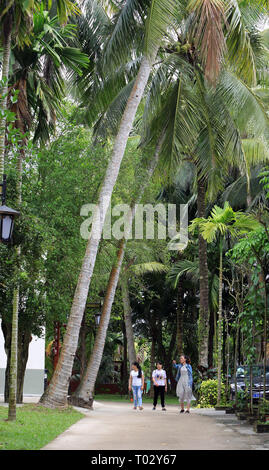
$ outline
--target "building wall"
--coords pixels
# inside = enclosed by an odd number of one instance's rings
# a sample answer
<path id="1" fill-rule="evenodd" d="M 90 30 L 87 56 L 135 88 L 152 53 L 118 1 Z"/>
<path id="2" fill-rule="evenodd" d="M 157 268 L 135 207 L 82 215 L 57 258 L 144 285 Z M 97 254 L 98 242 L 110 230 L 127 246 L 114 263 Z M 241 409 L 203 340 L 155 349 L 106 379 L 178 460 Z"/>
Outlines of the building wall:
<path id="1" fill-rule="evenodd" d="M 45 328 L 42 337 L 40 338 L 33 336 L 31 341 L 29 345 L 29 354 L 26 369 L 23 392 L 24 395 L 41 395 L 44 390 L 44 379 L 45 357 Z M 1 319 L 0 322 L 0 395 L 4 394 L 5 380 L 5 374 L 6 362 L 7 360 L 4 348 L 4 339 L 1 327 Z"/>

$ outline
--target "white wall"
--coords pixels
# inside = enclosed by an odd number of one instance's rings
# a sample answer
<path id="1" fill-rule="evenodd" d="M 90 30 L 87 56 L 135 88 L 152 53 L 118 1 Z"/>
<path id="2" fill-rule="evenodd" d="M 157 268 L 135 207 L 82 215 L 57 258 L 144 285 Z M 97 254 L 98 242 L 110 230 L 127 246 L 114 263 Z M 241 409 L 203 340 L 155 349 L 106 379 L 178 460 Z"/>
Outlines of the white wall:
<path id="1" fill-rule="evenodd" d="M 42 337 L 40 338 L 33 336 L 31 341 L 29 345 L 29 352 L 28 359 L 26 367 L 25 379 L 24 384 L 24 391 L 23 391 L 25 395 L 38 394 L 42 394 L 44 387 L 44 379 L 45 357 L 45 328 L 44 328 Z M 0 394 L 4 394 L 4 381 L 6 364 L 7 360 L 4 348 L 4 339 L 1 327 L 1 318 L 0 320 Z"/>

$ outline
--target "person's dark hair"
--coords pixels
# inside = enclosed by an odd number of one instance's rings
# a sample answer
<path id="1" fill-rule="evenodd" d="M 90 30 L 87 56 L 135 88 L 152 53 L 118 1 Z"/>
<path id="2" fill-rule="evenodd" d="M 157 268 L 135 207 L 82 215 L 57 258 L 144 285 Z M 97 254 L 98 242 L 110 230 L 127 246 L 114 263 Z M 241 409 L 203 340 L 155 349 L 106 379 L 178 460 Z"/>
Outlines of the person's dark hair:
<path id="1" fill-rule="evenodd" d="M 138 376 L 136 377 L 141 378 L 142 376 L 142 372 L 141 367 L 139 363 L 135 361 L 134 363 L 133 361 L 133 365 L 135 365 L 138 369 Z"/>
<path id="2" fill-rule="evenodd" d="M 184 354 L 180 355 L 183 356 L 185 359 L 187 364 L 191 364 L 191 362 L 190 357 Z"/>
<path id="3" fill-rule="evenodd" d="M 161 361 L 157 361 L 156 365 L 158 365 L 158 364 L 162 366 L 163 366 L 163 363 Z"/>

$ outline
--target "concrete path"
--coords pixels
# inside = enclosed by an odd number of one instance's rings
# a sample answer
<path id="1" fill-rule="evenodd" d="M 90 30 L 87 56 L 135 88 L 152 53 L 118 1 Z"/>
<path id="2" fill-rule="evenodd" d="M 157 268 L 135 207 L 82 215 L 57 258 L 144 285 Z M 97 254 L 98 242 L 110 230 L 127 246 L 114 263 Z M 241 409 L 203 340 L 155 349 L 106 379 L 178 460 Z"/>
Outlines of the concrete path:
<path id="1" fill-rule="evenodd" d="M 100 402 L 94 404 L 94 411 L 79 409 L 84 412 L 85 417 L 71 427 L 46 446 L 41 450 L 269 450 L 269 434 L 258 434 L 254 433 L 251 426 L 238 421 L 234 415 L 226 415 L 223 411 L 217 412 L 212 409 L 191 410 L 191 415 L 179 414 L 178 406 L 172 405 L 168 406 L 166 412 L 162 412 L 160 408 L 153 412 L 151 405 L 146 404 L 143 411 L 134 411 L 131 404 Z"/>

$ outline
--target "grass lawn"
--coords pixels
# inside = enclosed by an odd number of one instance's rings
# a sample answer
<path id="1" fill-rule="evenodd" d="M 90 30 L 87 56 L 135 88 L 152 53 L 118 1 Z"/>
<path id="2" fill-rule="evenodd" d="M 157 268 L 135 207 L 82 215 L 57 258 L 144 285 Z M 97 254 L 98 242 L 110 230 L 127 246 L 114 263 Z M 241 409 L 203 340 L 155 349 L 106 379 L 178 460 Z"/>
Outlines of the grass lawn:
<path id="1" fill-rule="evenodd" d="M 0 405 L 0 450 L 38 450 L 48 443 L 73 424 L 82 418 L 84 415 L 71 407 L 64 410 L 52 410 L 36 404 L 27 404 L 17 408 L 17 417 L 16 421 L 6 421 L 8 414 L 8 408 Z"/>
<path id="2" fill-rule="evenodd" d="M 118 394 L 96 394 L 94 398 L 97 401 L 109 401 L 126 403 L 128 402 L 130 403 L 131 396 L 122 395 L 124 396 L 122 396 Z M 179 405 L 179 401 L 177 397 L 172 395 L 166 395 L 165 398 L 165 403 L 168 405 Z M 152 404 L 153 400 L 153 398 L 143 394 L 143 403 L 148 403 Z M 190 405 L 195 406 L 196 401 L 193 401 Z M 160 397 L 159 399 L 159 404 L 160 402 Z"/>

